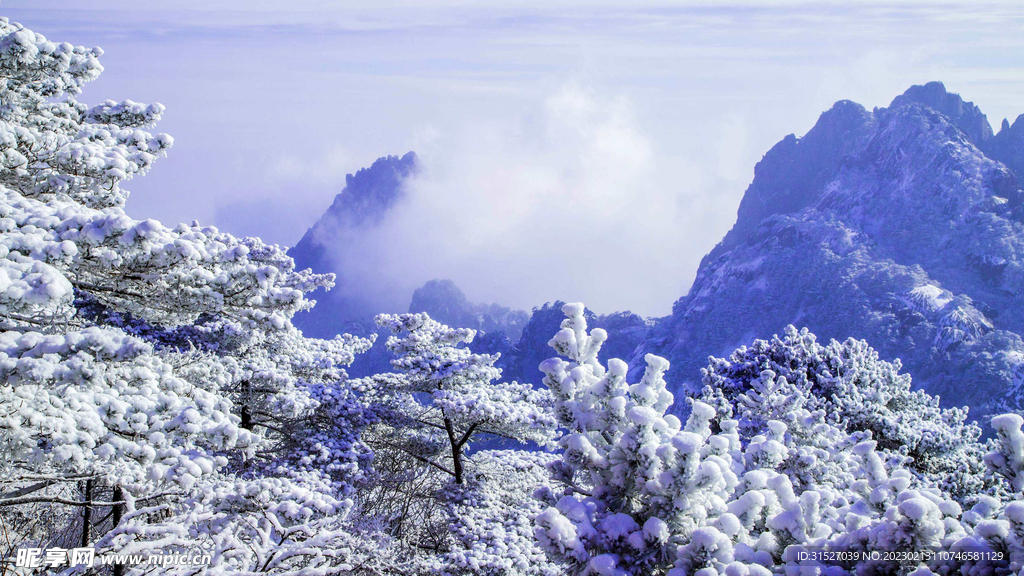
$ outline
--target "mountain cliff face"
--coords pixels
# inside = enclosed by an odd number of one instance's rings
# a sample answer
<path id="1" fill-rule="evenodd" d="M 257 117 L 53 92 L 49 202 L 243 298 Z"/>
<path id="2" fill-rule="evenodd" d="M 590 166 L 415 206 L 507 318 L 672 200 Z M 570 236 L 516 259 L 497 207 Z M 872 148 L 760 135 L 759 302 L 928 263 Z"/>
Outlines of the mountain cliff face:
<path id="1" fill-rule="evenodd" d="M 1004 118 L 1000 131 L 989 140 L 983 144 L 982 148 L 988 157 L 1003 163 L 1017 176 L 1018 182 L 1024 180 L 1024 113 L 1016 118 L 1012 125 Z"/>
<path id="2" fill-rule="evenodd" d="M 313 295 L 318 302 L 314 311 L 298 314 L 293 322 L 309 336 L 325 338 L 343 332 L 365 332 L 359 327 L 379 312 L 373 304 L 372 294 L 366 294 L 359 291 L 357 280 L 346 276 L 346 264 L 344 255 L 330 248 L 348 237 L 361 234 L 380 224 L 386 213 L 404 196 L 403 181 L 418 171 L 417 157 L 412 151 L 401 157 L 389 156 L 378 159 L 370 167 L 346 176 L 345 188 L 335 198 L 331 206 L 288 253 L 295 260 L 297 269 L 310 268 L 318 273 L 336 273 L 336 287 L 329 292 L 319 291 Z"/>
<path id="3" fill-rule="evenodd" d="M 1020 157 L 1022 139 L 1007 125 L 995 137 L 983 113 L 936 82 L 910 88 L 887 108 L 869 111 L 850 101 L 837 102 L 802 139 L 789 136 L 770 150 L 755 169 L 755 177 L 742 200 L 735 226 L 702 262 L 690 292 L 674 304 L 673 313 L 651 329 L 631 362 L 638 367 L 643 353 L 654 352 L 672 360 L 671 376 L 678 386 L 696 388 L 708 355 L 724 355 L 735 347 L 782 332 L 787 323 L 807 327 L 821 338 L 863 338 L 889 359 L 899 358 L 917 384 L 952 405 L 969 405 L 977 416 L 1018 405 L 1024 370 L 1024 195 L 1012 169 L 985 153 L 1011 160 Z"/>

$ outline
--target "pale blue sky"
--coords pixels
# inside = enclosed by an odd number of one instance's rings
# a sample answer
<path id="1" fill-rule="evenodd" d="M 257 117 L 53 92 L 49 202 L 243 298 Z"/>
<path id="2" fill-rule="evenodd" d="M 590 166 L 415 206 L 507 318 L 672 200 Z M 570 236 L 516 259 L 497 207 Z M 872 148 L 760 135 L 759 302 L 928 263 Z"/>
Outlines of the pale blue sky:
<path id="1" fill-rule="evenodd" d="M 727 231 L 755 164 L 769 147 L 788 133 L 803 134 L 836 99 L 882 107 L 910 85 L 936 79 L 980 106 L 996 129 L 1002 119 L 1024 112 L 1024 10 L 1016 3 L 809 4 L 714 4 L 534 2 L 483 3 L 194 1 L 163 3 L 108 1 L 5 1 L 0 13 L 56 41 L 103 47 L 106 72 L 81 98 L 88 102 L 107 98 L 162 102 L 168 110 L 159 129 L 175 136 L 175 146 L 148 176 L 131 183 L 130 214 L 172 222 L 196 219 L 241 235 L 259 235 L 273 242 L 292 245 L 331 202 L 345 176 L 382 155 L 417 150 L 430 172 L 415 192 L 419 201 L 388 228 L 389 238 L 367 239 L 368 268 L 392 262 L 389 282 L 407 288 L 433 277 L 452 277 L 472 298 L 528 307 L 556 298 L 585 300 L 600 311 L 630 308 L 645 314 L 664 314 L 688 288 L 699 260 Z"/>

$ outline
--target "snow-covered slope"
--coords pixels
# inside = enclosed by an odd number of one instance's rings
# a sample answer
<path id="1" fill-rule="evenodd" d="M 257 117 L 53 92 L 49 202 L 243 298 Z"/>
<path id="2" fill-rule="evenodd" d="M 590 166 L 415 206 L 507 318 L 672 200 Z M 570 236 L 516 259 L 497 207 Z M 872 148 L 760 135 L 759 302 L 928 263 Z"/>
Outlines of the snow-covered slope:
<path id="1" fill-rule="evenodd" d="M 1005 406 L 1017 408 L 1024 355 L 1024 297 L 1024 195 L 1012 170 L 982 151 L 998 149 L 999 158 L 1020 158 L 1024 138 L 1014 138 L 1022 119 L 995 136 L 979 109 L 935 82 L 910 88 L 887 108 L 870 111 L 848 100 L 836 103 L 803 138 L 787 137 L 769 151 L 755 169 L 755 176 L 742 201 L 735 226 L 703 261 L 690 292 L 674 304 L 673 313 L 651 330 L 632 361 L 638 366 L 647 351 L 666 356 L 674 363 L 668 377 L 677 385 L 698 386 L 708 355 L 721 355 L 756 338 L 781 333 L 787 324 L 808 327 L 821 338 L 864 338 L 889 359 L 899 358 L 916 383 L 951 405 L 971 405 L 977 417 Z"/>

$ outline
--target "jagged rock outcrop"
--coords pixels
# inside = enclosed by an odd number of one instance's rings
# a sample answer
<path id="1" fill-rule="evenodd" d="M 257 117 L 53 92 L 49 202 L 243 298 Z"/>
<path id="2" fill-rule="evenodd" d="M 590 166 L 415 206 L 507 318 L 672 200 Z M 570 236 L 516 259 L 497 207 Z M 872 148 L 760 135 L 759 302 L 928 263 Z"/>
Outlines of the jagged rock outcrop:
<path id="1" fill-rule="evenodd" d="M 418 171 L 417 157 L 412 151 L 401 157 L 389 156 L 378 159 L 369 167 L 347 175 L 345 187 L 335 198 L 331 206 L 288 253 L 295 260 L 297 269 L 309 268 L 318 273 L 333 273 L 337 276 L 335 288 L 328 292 L 318 291 L 312 296 L 317 300 L 315 311 L 297 314 L 293 322 L 308 335 L 316 337 L 329 337 L 342 332 L 365 332 L 363 325 L 375 314 L 385 311 L 376 309 L 374 295 L 360 290 L 360 279 L 346 275 L 346 255 L 335 248 L 348 238 L 360 235 L 380 224 L 386 214 L 404 195 L 403 182 Z"/>
<path id="2" fill-rule="evenodd" d="M 1000 131 L 984 144 L 982 148 L 989 157 L 1006 165 L 1015 175 L 1018 182 L 1024 181 L 1024 114 L 1020 114 L 1012 124 L 1004 118 Z"/>
<path id="3" fill-rule="evenodd" d="M 912 86 L 903 94 L 896 97 L 890 105 L 889 109 L 897 109 L 909 103 L 915 103 L 922 104 L 946 117 L 948 121 L 954 125 L 976 146 L 980 148 L 993 136 L 992 128 L 985 114 L 973 103 L 965 101 L 957 94 L 949 93 L 941 82 L 933 81 L 925 84 Z"/>

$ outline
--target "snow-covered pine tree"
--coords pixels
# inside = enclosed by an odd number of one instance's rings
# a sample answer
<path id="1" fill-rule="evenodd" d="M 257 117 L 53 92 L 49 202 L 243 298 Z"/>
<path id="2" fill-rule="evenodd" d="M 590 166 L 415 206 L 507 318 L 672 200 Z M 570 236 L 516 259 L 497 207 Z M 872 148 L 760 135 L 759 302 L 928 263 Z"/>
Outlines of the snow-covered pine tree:
<path id="1" fill-rule="evenodd" d="M 492 435 L 519 441 L 547 442 L 553 436 L 555 424 L 547 391 L 534 389 L 529 384 L 514 382 L 493 382 L 501 376 L 501 369 L 493 367 L 498 355 L 476 354 L 463 344 L 471 343 L 477 331 L 466 328 L 451 328 L 431 319 L 426 313 L 376 316 L 376 323 L 397 335 L 389 337 L 386 346 L 397 357 L 391 362 L 397 372 L 381 374 L 363 379 L 357 384 L 386 416 L 387 425 L 395 433 L 387 439 L 374 439 L 380 448 L 397 449 L 446 474 L 457 484 L 463 484 L 465 475 L 465 454 L 476 436 Z"/>
<path id="2" fill-rule="evenodd" d="M 553 357 L 539 366 L 546 375 L 544 381 L 556 398 L 556 412 L 567 433 L 559 441 L 564 457 L 551 466 L 554 477 L 565 485 L 564 497 L 545 492 L 538 495 L 555 504 L 537 517 L 537 538 L 556 557 L 585 574 L 662 574 L 675 558 L 668 539 L 690 535 L 702 518 L 690 518 L 688 511 L 704 515 L 703 503 L 725 497 L 727 485 L 736 482 L 726 461 L 716 462 L 727 474 L 725 482 L 697 482 L 696 471 L 700 463 L 699 450 L 707 438 L 703 410 L 696 410 L 684 432 L 677 417 L 664 413 L 674 400 L 662 377 L 669 365 L 664 359 L 648 354 L 646 371 L 640 383 L 630 386 L 626 381 L 627 364 L 617 359 L 609 360 L 607 370 L 597 359 L 606 335 L 600 328 L 588 333 L 582 303 L 563 305 L 566 320 L 549 344 L 570 362 Z M 691 504 L 684 511 L 669 495 L 673 490 L 685 495 Z M 672 476 L 665 472 L 672 466 L 691 473 Z M 733 443 L 723 436 L 727 448 Z"/>
<path id="3" fill-rule="evenodd" d="M 100 50 L 55 43 L 15 23 L 0 18 L 0 325 L 0 492 L 0 529 L 6 535 L 4 557 L 23 545 L 72 547 L 96 542 L 103 551 L 150 552 L 158 545 L 164 553 L 207 551 L 215 561 L 208 574 L 244 571 L 351 573 L 362 558 L 372 565 L 372 540 L 349 535 L 350 494 L 370 453 L 357 437 L 365 418 L 364 410 L 343 384 L 345 365 L 370 342 L 347 337 L 325 342 L 306 339 L 289 323 L 292 315 L 313 305 L 303 294 L 332 283 L 332 277 L 297 271 L 283 250 L 251 238 L 240 239 L 198 224 L 168 228 L 153 220 L 135 221 L 122 210 L 128 193 L 120 183 L 147 170 L 172 144 L 170 136 L 145 131 L 159 119 L 163 106 L 109 101 L 90 108 L 76 100 L 84 84 L 98 76 Z"/>
<path id="4" fill-rule="evenodd" d="M 498 382 L 502 371 L 493 365 L 498 356 L 473 353 L 467 346 L 477 333 L 473 329 L 451 328 L 429 318 L 427 314 L 378 315 L 376 323 L 394 333 L 386 342 L 396 371 L 352 381 L 367 403 L 373 404 L 380 421 L 366 430 L 363 438 L 375 451 L 376 486 L 367 493 L 365 512 L 387 520 L 387 531 L 420 550 L 435 554 L 423 562 L 435 562 L 437 570 L 465 570 L 476 565 L 479 573 L 505 573 L 500 552 L 480 546 L 473 538 L 487 523 L 472 502 L 488 507 L 499 516 L 488 521 L 519 540 L 506 544 L 522 550 L 521 558 L 535 557 L 512 573 L 538 573 L 537 556 L 541 557 L 528 527 L 530 506 L 520 506 L 512 500 L 528 500 L 530 491 L 515 482 L 500 482 L 500 475 L 532 474 L 529 470 L 542 455 L 527 458 L 510 451 L 468 456 L 473 442 L 480 437 L 497 436 L 523 442 L 548 443 L 556 433 L 549 392 L 516 382 Z M 480 470 L 492 470 L 495 474 L 482 474 Z"/>

